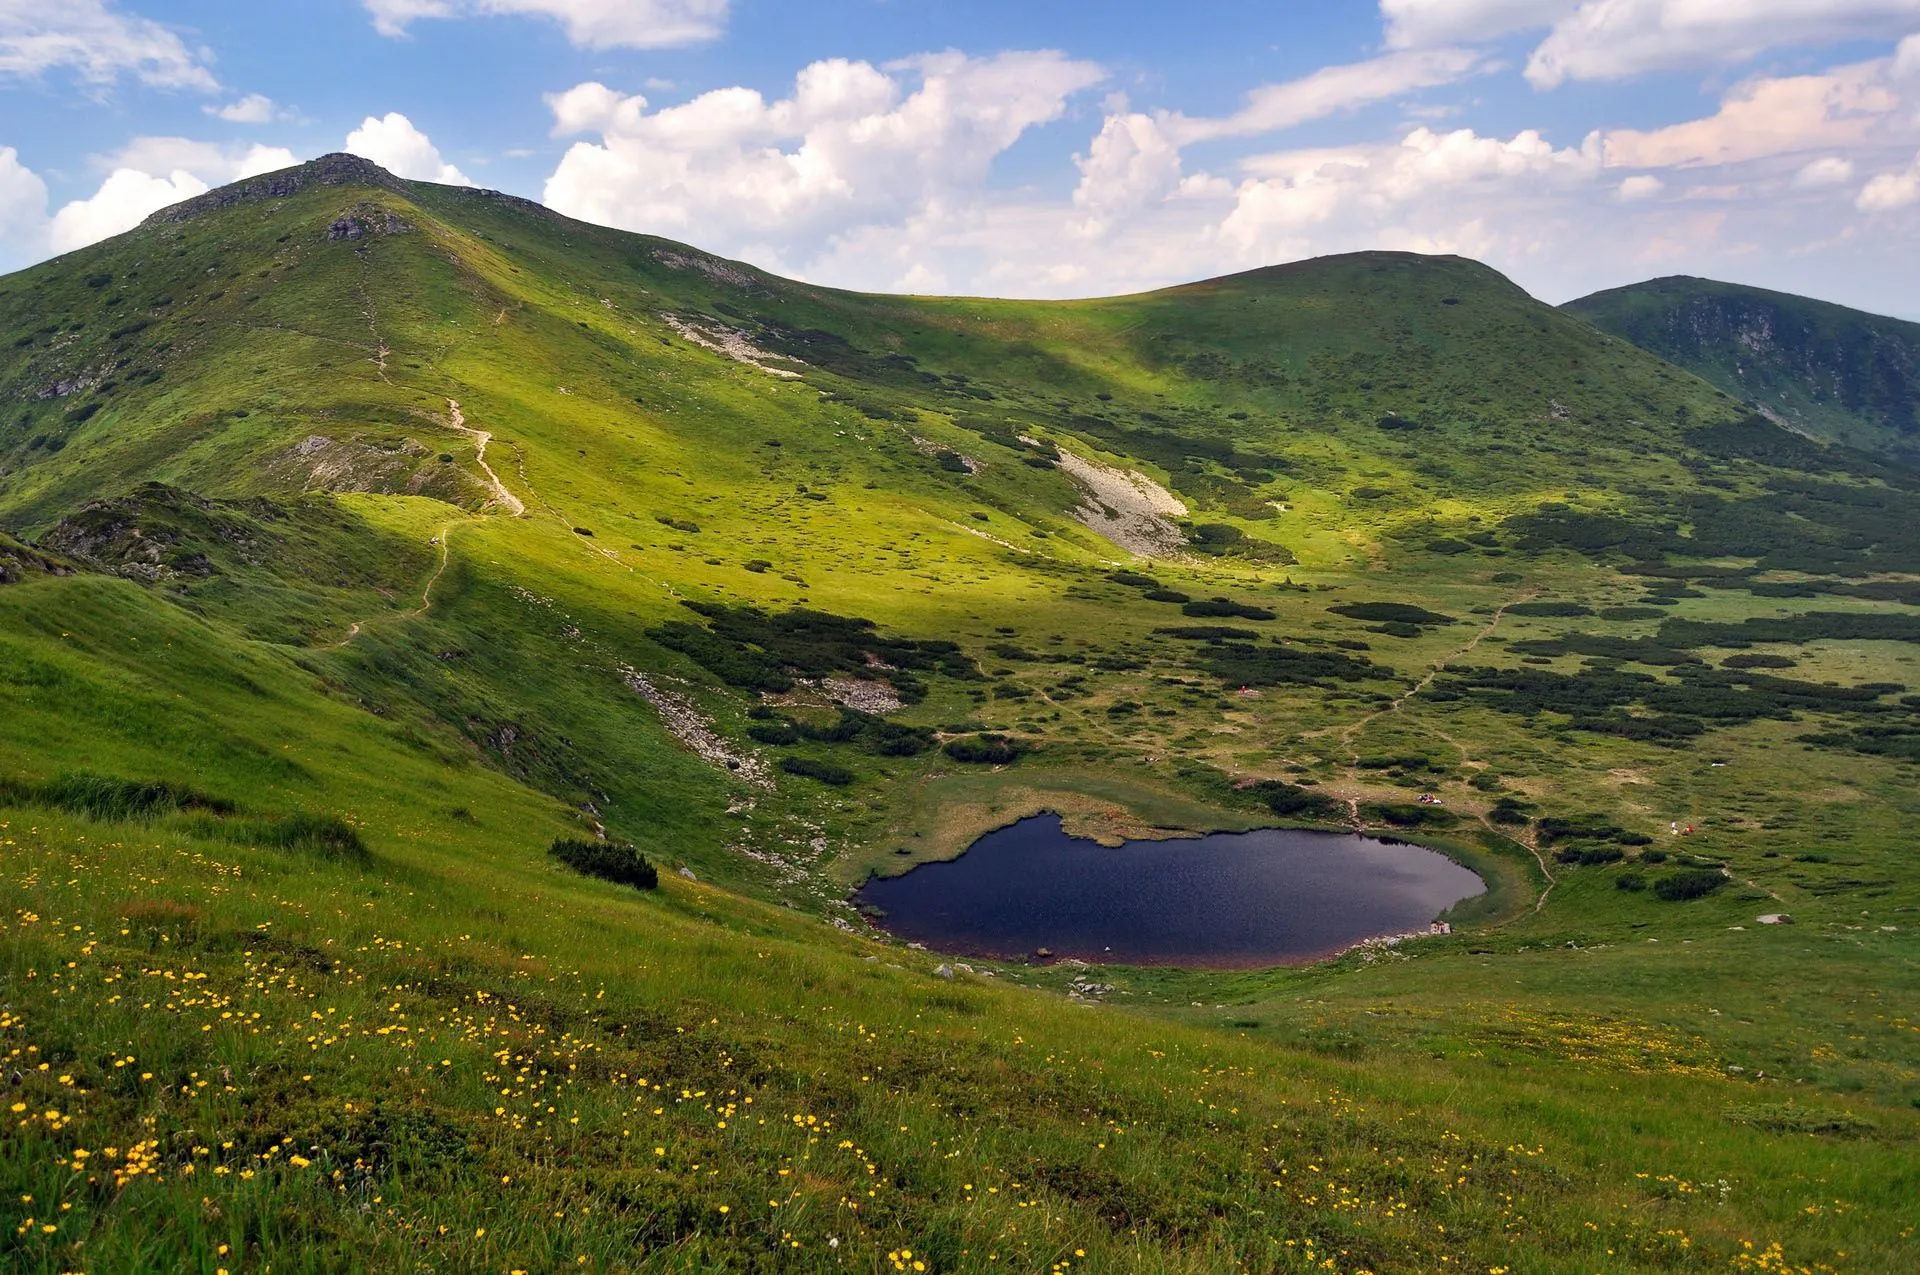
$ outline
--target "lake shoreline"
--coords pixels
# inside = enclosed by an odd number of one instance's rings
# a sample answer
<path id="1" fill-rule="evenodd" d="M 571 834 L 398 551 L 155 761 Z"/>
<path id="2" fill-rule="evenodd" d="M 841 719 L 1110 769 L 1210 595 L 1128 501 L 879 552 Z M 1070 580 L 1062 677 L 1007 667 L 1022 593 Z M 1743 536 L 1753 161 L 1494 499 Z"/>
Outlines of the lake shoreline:
<path id="1" fill-rule="evenodd" d="M 949 955 L 1008 963 L 1076 960 L 1099 965 L 1239 971 L 1323 962 L 1367 944 L 1384 945 L 1451 932 L 1442 918 L 1464 903 L 1487 896 L 1496 884 L 1458 857 L 1402 838 L 1278 827 L 1124 841 L 1112 846 L 1072 834 L 1059 814 L 1027 815 L 979 837 L 958 857 L 918 865 L 897 877 L 872 876 L 851 896 L 881 933 Z"/>

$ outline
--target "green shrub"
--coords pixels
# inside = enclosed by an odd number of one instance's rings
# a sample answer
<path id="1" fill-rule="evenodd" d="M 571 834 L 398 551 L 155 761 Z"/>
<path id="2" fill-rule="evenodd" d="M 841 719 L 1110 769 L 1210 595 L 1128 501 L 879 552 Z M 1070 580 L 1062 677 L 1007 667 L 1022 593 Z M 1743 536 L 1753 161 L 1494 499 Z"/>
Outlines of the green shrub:
<path id="1" fill-rule="evenodd" d="M 617 841 L 589 841 L 561 838 L 554 841 L 549 852 L 552 857 L 579 873 L 642 890 L 652 890 L 658 887 L 658 873 L 654 865 L 631 844 Z"/>
<path id="2" fill-rule="evenodd" d="M 1625 852 L 1619 845 L 1611 843 L 1574 843 L 1562 847 L 1556 854 L 1556 860 L 1562 864 L 1592 866 L 1619 862 L 1625 858 Z"/>
<path id="3" fill-rule="evenodd" d="M 1277 614 L 1270 609 L 1239 602 L 1223 597 L 1216 597 L 1209 600 L 1185 603 L 1182 607 L 1183 615 L 1196 618 L 1240 618 L 1260 621 L 1273 620 Z"/>
<path id="4" fill-rule="evenodd" d="M 1380 770 L 1399 769 L 1422 770 L 1429 768 L 1430 760 L 1426 755 L 1418 753 L 1361 756 L 1355 763 L 1359 769 Z"/>
<path id="5" fill-rule="evenodd" d="M 790 774 L 811 778 L 830 786 L 843 787 L 851 784 L 855 777 L 853 772 L 841 766 L 808 758 L 788 756 L 781 759 L 780 764 L 782 770 Z"/>
<path id="6" fill-rule="evenodd" d="M 1442 807 L 1423 805 L 1415 803 L 1396 803 L 1374 802 L 1361 806 L 1362 817 L 1400 828 L 1451 827 L 1459 822 L 1458 816 Z"/>
<path id="7" fill-rule="evenodd" d="M 996 734 L 980 734 L 949 740 L 942 751 L 955 760 L 965 763 L 1002 765 L 1012 763 L 1030 749 L 1023 741 L 1008 736 Z"/>
<path id="8" fill-rule="evenodd" d="M 1507 609 L 1510 615 L 1532 617 L 1571 618 L 1593 615 L 1592 609 L 1584 605 L 1570 602 L 1546 600 L 1513 603 Z"/>
<path id="9" fill-rule="evenodd" d="M 1654 884 L 1654 891 L 1660 899 L 1668 901 L 1686 901 L 1708 896 L 1727 884 L 1727 877 L 1717 869 L 1688 869 L 1661 878 Z"/>
<path id="10" fill-rule="evenodd" d="M 1440 625 L 1457 623 L 1454 617 L 1430 611 L 1415 605 L 1390 602 L 1362 602 L 1338 605 L 1328 609 L 1331 613 L 1370 623 L 1400 623 L 1416 625 Z"/>
<path id="11" fill-rule="evenodd" d="M 1768 653 L 1751 653 L 1728 656 L 1721 663 L 1724 668 L 1740 670 L 1767 669 L 1784 669 L 1797 667 L 1797 662 L 1785 656 Z"/>
<path id="12" fill-rule="evenodd" d="M 1602 814 L 1591 813 L 1575 816 L 1549 816 L 1539 819 L 1539 828 L 1542 841 L 1550 844 L 1556 841 L 1576 839 L 1595 840 L 1614 840 L 1625 831 Z"/>
<path id="13" fill-rule="evenodd" d="M 1281 817 L 1331 822 L 1341 819 L 1345 813 L 1345 807 L 1340 801 L 1301 786 L 1281 781 L 1264 781 L 1251 790 L 1262 799 L 1274 814 Z"/>

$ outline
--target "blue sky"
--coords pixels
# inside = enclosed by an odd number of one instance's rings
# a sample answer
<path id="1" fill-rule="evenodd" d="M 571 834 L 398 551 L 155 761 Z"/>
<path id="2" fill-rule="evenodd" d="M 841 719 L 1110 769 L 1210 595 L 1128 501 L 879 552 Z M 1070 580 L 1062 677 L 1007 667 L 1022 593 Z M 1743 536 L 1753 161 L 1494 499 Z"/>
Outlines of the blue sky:
<path id="1" fill-rule="evenodd" d="M 818 282 L 873 289 L 1070 297 L 1139 289 L 1322 253 L 1373 247 L 1460 253 L 1484 259 L 1549 301 L 1666 273 L 1708 274 L 1920 318 L 1913 247 L 1920 224 L 1920 0 L 1381 0 L 1341 3 L 938 0 L 315 0 L 239 6 L 227 0 L 0 0 L 0 269 L 17 267 L 127 229 L 157 207 L 227 181 L 332 150 L 354 149 L 409 177 L 498 186 L 586 219 L 666 235 Z"/>

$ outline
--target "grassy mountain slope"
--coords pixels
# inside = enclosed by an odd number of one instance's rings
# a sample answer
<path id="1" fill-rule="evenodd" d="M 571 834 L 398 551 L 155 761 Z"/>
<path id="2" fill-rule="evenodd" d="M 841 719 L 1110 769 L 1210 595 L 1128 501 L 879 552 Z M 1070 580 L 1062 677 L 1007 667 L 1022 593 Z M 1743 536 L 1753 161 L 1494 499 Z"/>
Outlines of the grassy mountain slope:
<path id="1" fill-rule="evenodd" d="M 1112 301 L 1053 304 L 857 296 L 781 280 L 681 245 L 585 226 L 507 197 L 408 182 L 333 156 L 182 204 L 129 235 L 0 281 L 0 978 L 13 1131 L 0 1153 L 18 1269 L 635 1269 L 1624 1270 L 1901 1269 L 1913 1255 L 1915 876 L 1905 847 L 1920 757 L 1914 472 L 1750 418 L 1722 392 L 1463 261 L 1365 253 Z M 1096 832 L 1289 824 L 1381 829 L 1445 849 L 1490 881 L 1442 937 L 1296 969 L 1230 973 L 998 964 L 956 972 L 871 930 L 845 899 L 851 883 L 960 851 L 978 833 L 1040 808 Z M 609 834 L 663 866 L 657 892 L 594 883 L 555 864 L 550 842 Z M 1018 760 L 983 764 L 983 735 L 1017 741 Z"/>
<path id="2" fill-rule="evenodd" d="M 1604 330 L 1669 360 L 1800 430 L 1867 449 L 1900 454 L 1912 461 L 1920 441 L 1920 325 L 1768 290 L 1679 276 L 1609 290 L 1568 303 L 1564 308 Z"/>

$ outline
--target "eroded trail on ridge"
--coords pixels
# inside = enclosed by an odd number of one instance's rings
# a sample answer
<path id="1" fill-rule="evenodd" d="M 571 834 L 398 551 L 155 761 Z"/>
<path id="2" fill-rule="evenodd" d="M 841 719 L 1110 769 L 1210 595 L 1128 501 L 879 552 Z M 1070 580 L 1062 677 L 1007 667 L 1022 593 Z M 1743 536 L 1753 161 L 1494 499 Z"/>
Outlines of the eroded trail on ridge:
<path id="1" fill-rule="evenodd" d="M 407 611 L 353 621 L 339 640 L 328 644 L 325 649 L 338 650 L 351 644 L 365 629 L 367 625 L 383 619 L 419 619 L 430 611 L 433 590 L 450 566 L 450 542 L 453 531 L 466 522 L 467 518 L 457 518 L 442 524 L 430 542 L 438 548 L 438 562 L 422 588 L 419 605 Z M 490 433 L 468 425 L 457 400 L 448 398 L 449 415 L 445 427 L 473 439 L 476 452 L 476 463 L 485 476 L 492 498 L 482 511 L 500 509 L 515 517 L 525 517 L 526 505 L 504 483 L 486 460 L 486 451 L 493 437 Z"/>
<path id="2" fill-rule="evenodd" d="M 1532 593 L 1522 593 L 1501 604 L 1492 615 L 1488 623 L 1465 645 L 1436 661 L 1419 681 L 1385 707 L 1363 717 L 1343 729 L 1341 735 L 1343 746 L 1352 751 L 1356 737 L 1374 722 L 1383 717 L 1398 713 L 1407 702 L 1421 694 L 1454 662 L 1471 653 L 1487 638 L 1495 632 L 1509 607 L 1532 596 Z M 1354 751 L 1351 760 L 1357 764 L 1358 754 Z"/>
<path id="3" fill-rule="evenodd" d="M 513 517 L 526 516 L 525 502 L 511 492 L 486 460 L 486 450 L 493 437 L 489 432 L 468 426 L 457 399 L 448 398 L 449 411 L 448 428 L 473 438 L 476 448 L 476 464 L 486 477 L 493 495 L 493 503 L 506 510 Z"/>
<path id="4" fill-rule="evenodd" d="M 1421 694 L 1453 663 L 1470 654 L 1497 630 L 1509 607 L 1536 595 L 1530 589 L 1511 597 L 1494 611 L 1487 624 L 1466 643 L 1434 663 L 1417 682 L 1387 705 L 1355 721 L 1339 731 L 1341 746 L 1349 752 L 1349 764 L 1357 766 L 1359 759 L 1356 740 L 1374 722 L 1400 712 L 1407 703 Z M 1530 910 L 1534 913 L 1541 912 L 1558 879 L 1533 837 L 1496 826 L 1483 815 L 1477 821 L 1491 831 L 1525 848 L 1535 860 L 1546 883 L 1537 895 Z M 1452 737 L 1436 730 L 1435 734 L 1460 751 L 1463 763 L 1484 768 L 1483 764 L 1473 760 L 1468 750 Z M 1350 818 L 1356 830 L 1363 825 L 1360 797 L 1351 796 L 1346 798 Z"/>

